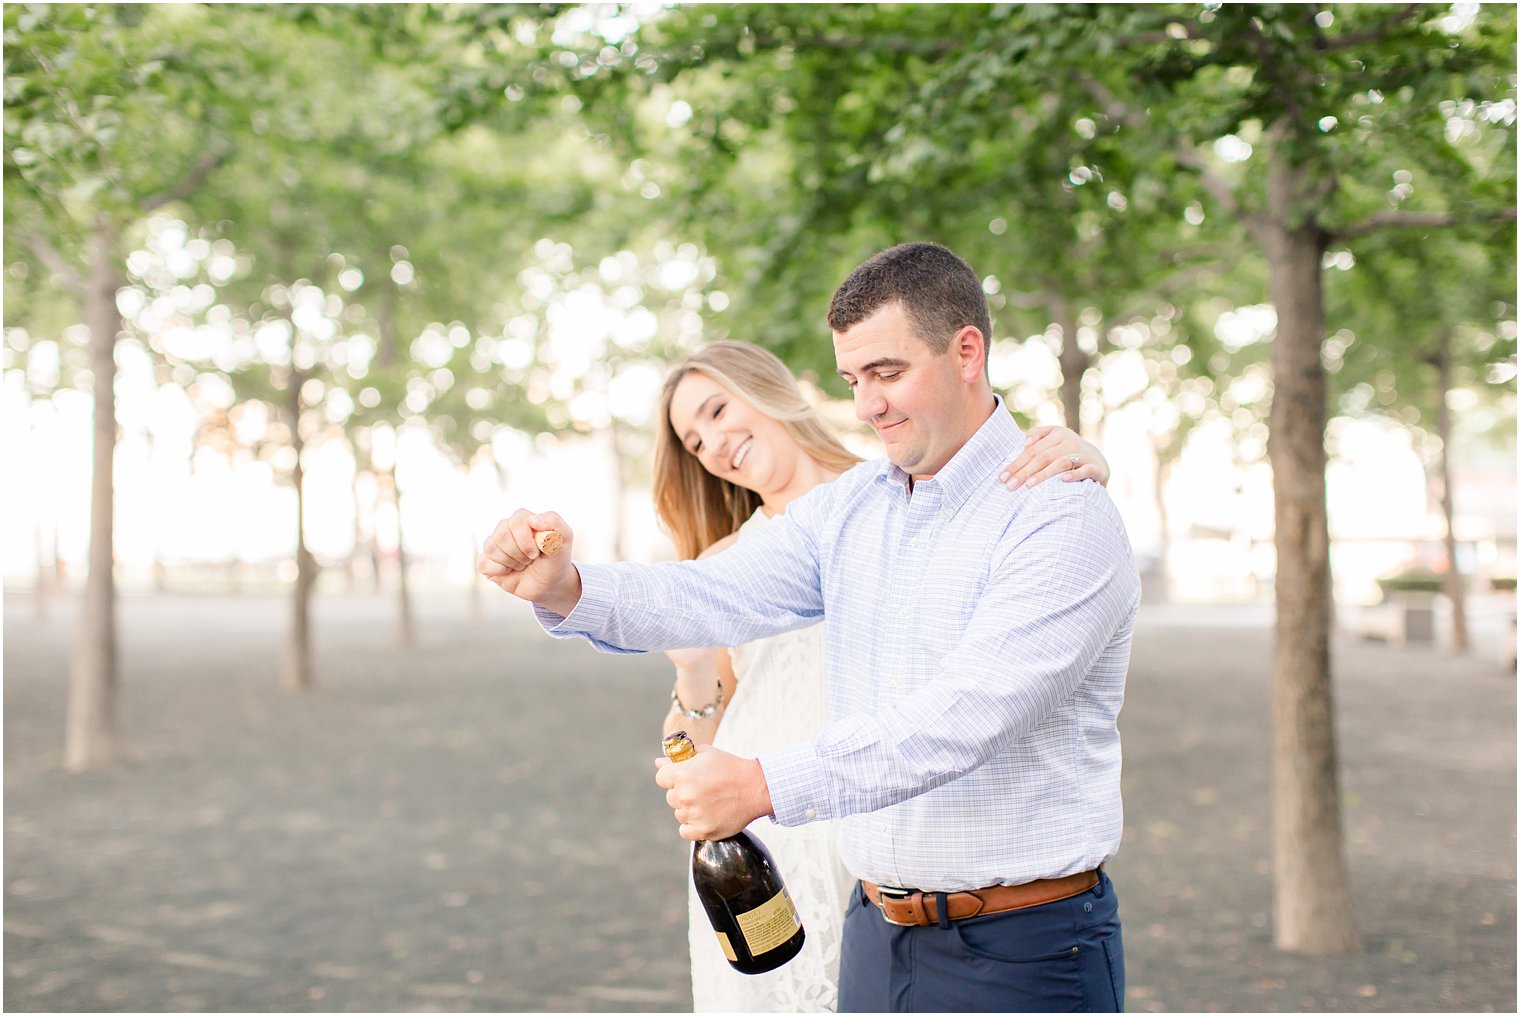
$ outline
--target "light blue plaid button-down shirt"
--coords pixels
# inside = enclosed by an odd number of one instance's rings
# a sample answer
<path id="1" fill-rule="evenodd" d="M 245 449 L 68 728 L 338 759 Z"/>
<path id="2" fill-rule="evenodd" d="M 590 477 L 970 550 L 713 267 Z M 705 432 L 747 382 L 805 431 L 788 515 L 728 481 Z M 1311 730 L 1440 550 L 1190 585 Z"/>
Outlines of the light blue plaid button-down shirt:
<path id="1" fill-rule="evenodd" d="M 1114 505 L 1098 483 L 1053 481 L 1011 493 L 998 481 L 999 468 L 1023 447 L 1023 436 L 999 401 L 990 418 L 934 478 L 916 483 L 885 459 L 867 463 L 793 501 L 781 517 L 728 550 L 707 560 L 653 565 L 579 565 L 583 596 L 567 618 L 537 607 L 540 623 L 556 637 L 581 636 L 608 652 L 738 644 L 815 623 L 826 616 L 831 721 L 813 741 L 760 756 L 778 823 L 788 825 L 840 817 L 842 860 L 856 877 L 887 885 L 948 892 L 1088 871 L 1115 854 L 1121 838 L 1120 743 L 1116 722 L 1122 701 L 1139 586 L 1132 550 Z"/>

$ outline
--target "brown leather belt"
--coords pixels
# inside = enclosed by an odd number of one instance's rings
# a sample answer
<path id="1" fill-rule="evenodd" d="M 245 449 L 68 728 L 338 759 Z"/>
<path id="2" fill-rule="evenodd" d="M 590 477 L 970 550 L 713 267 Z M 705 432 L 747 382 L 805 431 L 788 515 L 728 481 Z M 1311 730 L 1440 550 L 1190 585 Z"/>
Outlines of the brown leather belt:
<path id="1" fill-rule="evenodd" d="M 1099 870 L 1011 886 L 996 886 L 970 891 L 940 893 L 882 887 L 868 882 L 861 882 L 870 901 L 880 910 L 888 923 L 905 927 L 933 925 L 939 923 L 938 900 L 945 897 L 949 921 L 1022 909 L 1070 898 L 1090 889 L 1099 883 Z"/>

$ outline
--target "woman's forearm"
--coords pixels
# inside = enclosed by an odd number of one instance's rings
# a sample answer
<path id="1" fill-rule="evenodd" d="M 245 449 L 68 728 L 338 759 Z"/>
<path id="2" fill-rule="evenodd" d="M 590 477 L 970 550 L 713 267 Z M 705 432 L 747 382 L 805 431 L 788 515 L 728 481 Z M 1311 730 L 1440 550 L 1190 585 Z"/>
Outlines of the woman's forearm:
<path id="1" fill-rule="evenodd" d="M 678 730 L 684 730 L 697 745 L 711 744 L 716 736 L 722 715 L 722 706 L 711 717 L 700 720 L 684 716 L 673 703 L 666 715 L 661 735 L 666 736 Z"/>
<path id="2" fill-rule="evenodd" d="M 670 650 L 667 654 L 675 665 L 676 674 L 673 689 L 675 699 L 667 713 L 663 732 L 667 735 L 677 730 L 685 730 L 697 744 L 709 744 L 713 741 L 727 705 L 736 690 L 737 678 L 733 671 L 730 653 L 725 649 Z M 691 712 L 709 714 L 694 717 Z"/>

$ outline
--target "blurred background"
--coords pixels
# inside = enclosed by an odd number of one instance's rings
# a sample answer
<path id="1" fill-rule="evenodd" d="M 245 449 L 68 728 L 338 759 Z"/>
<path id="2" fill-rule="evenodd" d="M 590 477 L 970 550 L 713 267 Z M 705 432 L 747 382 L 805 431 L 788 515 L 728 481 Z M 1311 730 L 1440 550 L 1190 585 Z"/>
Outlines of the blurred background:
<path id="1" fill-rule="evenodd" d="M 648 494 L 655 402 L 667 366 L 708 341 L 732 337 L 772 348 L 861 455 L 877 454 L 836 376 L 824 313 L 833 287 L 874 250 L 910 239 L 946 243 L 977 269 L 994 315 L 990 378 L 1022 425 L 1065 422 L 1102 447 L 1143 574 L 1145 599 L 1125 720 L 1129 863 L 1132 1009 L 1486 1009 L 1515 1007 L 1516 23 L 1513 7 L 1455 5 L 9 5 L 5 5 L 4 442 L 6 1006 L 16 1009 L 685 1009 L 682 853 L 649 775 L 668 676 L 659 659 L 613 660 L 539 637 L 521 606 L 474 578 L 474 556 L 493 523 L 520 505 L 564 513 L 586 560 L 670 560 Z M 1309 789 L 1271 784 L 1295 759 L 1272 745 L 1272 689 L 1294 686 L 1329 710 L 1334 685 L 1337 721 L 1308 752 Z M 1272 794 L 1308 794 L 1337 816 L 1314 844 L 1284 842 Z M 1296 849 L 1346 857 L 1319 885 L 1274 884 Z M 1284 616 L 1329 616 L 1328 651 Z M 1188 945 L 1234 949 L 1226 968 L 1201 970 Z"/>

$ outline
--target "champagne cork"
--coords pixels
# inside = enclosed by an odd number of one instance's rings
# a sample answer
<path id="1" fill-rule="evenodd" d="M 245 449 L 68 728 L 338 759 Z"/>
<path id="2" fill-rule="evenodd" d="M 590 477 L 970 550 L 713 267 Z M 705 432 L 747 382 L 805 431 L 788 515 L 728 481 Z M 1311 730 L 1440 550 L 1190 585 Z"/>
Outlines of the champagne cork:
<path id="1" fill-rule="evenodd" d="M 558 532 L 551 530 L 543 530 L 535 534 L 535 544 L 544 555 L 553 555 L 563 546 L 563 539 Z"/>

